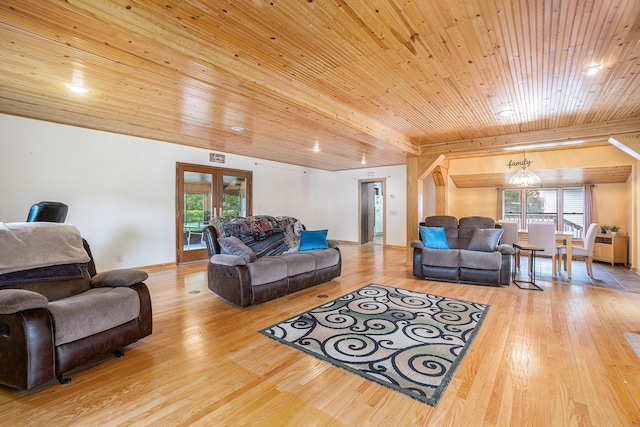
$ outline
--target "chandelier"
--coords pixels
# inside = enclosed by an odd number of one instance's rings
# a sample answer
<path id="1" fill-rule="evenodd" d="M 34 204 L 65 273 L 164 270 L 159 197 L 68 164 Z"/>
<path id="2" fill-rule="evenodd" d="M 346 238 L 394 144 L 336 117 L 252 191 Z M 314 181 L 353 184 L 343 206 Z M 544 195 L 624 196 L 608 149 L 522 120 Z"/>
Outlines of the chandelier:
<path id="1" fill-rule="evenodd" d="M 519 162 L 514 162 L 510 161 L 508 165 L 509 167 L 514 166 L 522 166 L 522 169 L 515 173 L 509 180 L 509 184 L 514 185 L 521 187 L 528 187 L 534 185 L 540 184 L 542 181 L 540 177 L 531 171 L 527 169 L 533 161 L 527 159 L 525 155 L 523 161 Z"/>

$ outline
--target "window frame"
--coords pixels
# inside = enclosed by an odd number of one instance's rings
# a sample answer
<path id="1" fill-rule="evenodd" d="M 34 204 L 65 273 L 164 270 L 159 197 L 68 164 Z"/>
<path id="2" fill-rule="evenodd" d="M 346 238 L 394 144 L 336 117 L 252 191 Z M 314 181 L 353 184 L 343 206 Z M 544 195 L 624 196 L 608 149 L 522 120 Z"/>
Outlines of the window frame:
<path id="1" fill-rule="evenodd" d="M 558 231 L 565 231 L 564 220 L 565 215 L 582 215 L 582 224 L 575 224 L 582 227 L 570 227 L 569 231 L 573 231 L 575 238 L 579 239 L 583 237 L 585 231 L 584 218 L 585 214 L 584 197 L 584 188 L 581 186 L 559 186 L 557 187 L 531 188 L 526 187 L 522 188 L 503 188 L 501 214 L 503 219 L 517 220 L 519 229 L 524 229 L 524 226 L 530 222 L 530 215 L 550 215 L 555 216 L 554 222 L 555 226 Z M 550 212 L 536 213 L 528 212 L 529 200 L 528 191 L 555 191 L 556 205 L 556 212 L 552 213 Z M 565 190 L 580 190 L 582 194 L 582 208 L 581 212 L 565 212 L 564 206 L 565 204 Z M 504 211 L 507 204 L 507 192 L 516 193 L 520 192 L 520 211 Z"/>

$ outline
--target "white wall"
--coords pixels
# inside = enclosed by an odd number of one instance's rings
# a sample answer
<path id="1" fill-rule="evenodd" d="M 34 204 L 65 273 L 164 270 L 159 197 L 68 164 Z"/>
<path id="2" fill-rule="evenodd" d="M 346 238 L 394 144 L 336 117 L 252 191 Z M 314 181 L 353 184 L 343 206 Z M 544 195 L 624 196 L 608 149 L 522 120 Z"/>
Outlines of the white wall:
<path id="1" fill-rule="evenodd" d="M 358 230 L 359 208 L 359 180 L 386 180 L 385 215 L 386 225 L 385 230 L 386 244 L 396 246 L 406 246 L 406 166 L 399 166 L 376 168 L 367 168 L 347 171 L 333 172 L 330 180 L 323 183 L 326 193 L 330 194 L 333 202 L 329 215 L 333 220 L 332 226 L 339 240 L 359 242 Z"/>
<path id="2" fill-rule="evenodd" d="M 357 241 L 358 219 L 357 178 L 387 177 L 387 243 L 391 245 L 405 245 L 406 199 L 405 166 L 366 169 L 343 172 L 329 172 L 228 154 L 224 165 L 210 163 L 208 150 L 117 134 L 86 129 L 0 114 L 0 178 L 4 184 L 0 187 L 0 222 L 25 221 L 30 205 L 43 200 L 62 201 L 70 206 L 66 222 L 76 225 L 90 244 L 99 270 L 151 265 L 175 262 L 175 162 L 220 166 L 253 171 L 253 214 L 290 215 L 299 218 L 309 229 L 328 228 L 330 239 Z M 122 263 L 115 263 L 118 256 L 122 257 Z"/>

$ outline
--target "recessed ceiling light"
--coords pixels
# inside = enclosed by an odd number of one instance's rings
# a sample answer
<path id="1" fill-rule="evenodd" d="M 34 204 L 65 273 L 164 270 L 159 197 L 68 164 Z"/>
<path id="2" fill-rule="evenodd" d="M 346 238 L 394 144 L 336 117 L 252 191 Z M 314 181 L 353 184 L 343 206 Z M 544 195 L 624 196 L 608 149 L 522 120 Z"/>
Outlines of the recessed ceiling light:
<path id="1" fill-rule="evenodd" d="M 503 110 L 499 112 L 498 111 L 498 115 L 502 117 L 509 117 L 515 114 L 515 110 Z"/>
<path id="2" fill-rule="evenodd" d="M 71 91 L 75 93 L 83 94 L 91 92 L 90 91 L 90 90 L 83 86 L 77 85 L 70 83 L 65 83 L 65 87 Z"/>
<path id="3" fill-rule="evenodd" d="M 315 152 L 320 152 L 319 142 L 317 141 L 316 140 L 313 148 L 314 153 Z"/>
<path id="4" fill-rule="evenodd" d="M 367 164 L 366 157 L 363 153 L 362 157 L 361 162 L 362 165 L 366 165 Z"/>
<path id="5" fill-rule="evenodd" d="M 232 126 L 230 129 L 235 132 L 240 132 L 244 131 L 244 128 L 240 126 Z"/>
<path id="6" fill-rule="evenodd" d="M 602 69 L 602 66 L 598 64 L 591 64 L 591 65 L 583 70 L 584 73 L 588 75 L 595 75 L 598 71 Z"/>

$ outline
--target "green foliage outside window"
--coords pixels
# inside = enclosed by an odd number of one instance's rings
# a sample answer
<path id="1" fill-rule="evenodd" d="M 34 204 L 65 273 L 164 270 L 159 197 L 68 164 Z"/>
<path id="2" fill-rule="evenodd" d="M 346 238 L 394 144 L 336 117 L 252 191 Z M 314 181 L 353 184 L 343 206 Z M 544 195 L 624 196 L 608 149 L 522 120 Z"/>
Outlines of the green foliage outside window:
<path id="1" fill-rule="evenodd" d="M 184 222 L 187 224 L 199 223 L 205 221 L 204 214 L 204 194 L 200 193 L 187 193 L 185 196 L 185 217 Z"/>
<path id="2" fill-rule="evenodd" d="M 527 213 L 538 213 L 545 212 L 545 205 L 544 200 L 539 191 L 533 190 L 527 190 Z"/>
<path id="3" fill-rule="evenodd" d="M 521 191 L 504 191 L 504 209 L 505 213 L 521 213 Z"/>
<path id="4" fill-rule="evenodd" d="M 227 217 L 231 217 L 244 216 L 244 212 L 242 208 L 242 204 L 243 198 L 238 195 L 225 194 L 223 197 L 223 216 Z"/>

